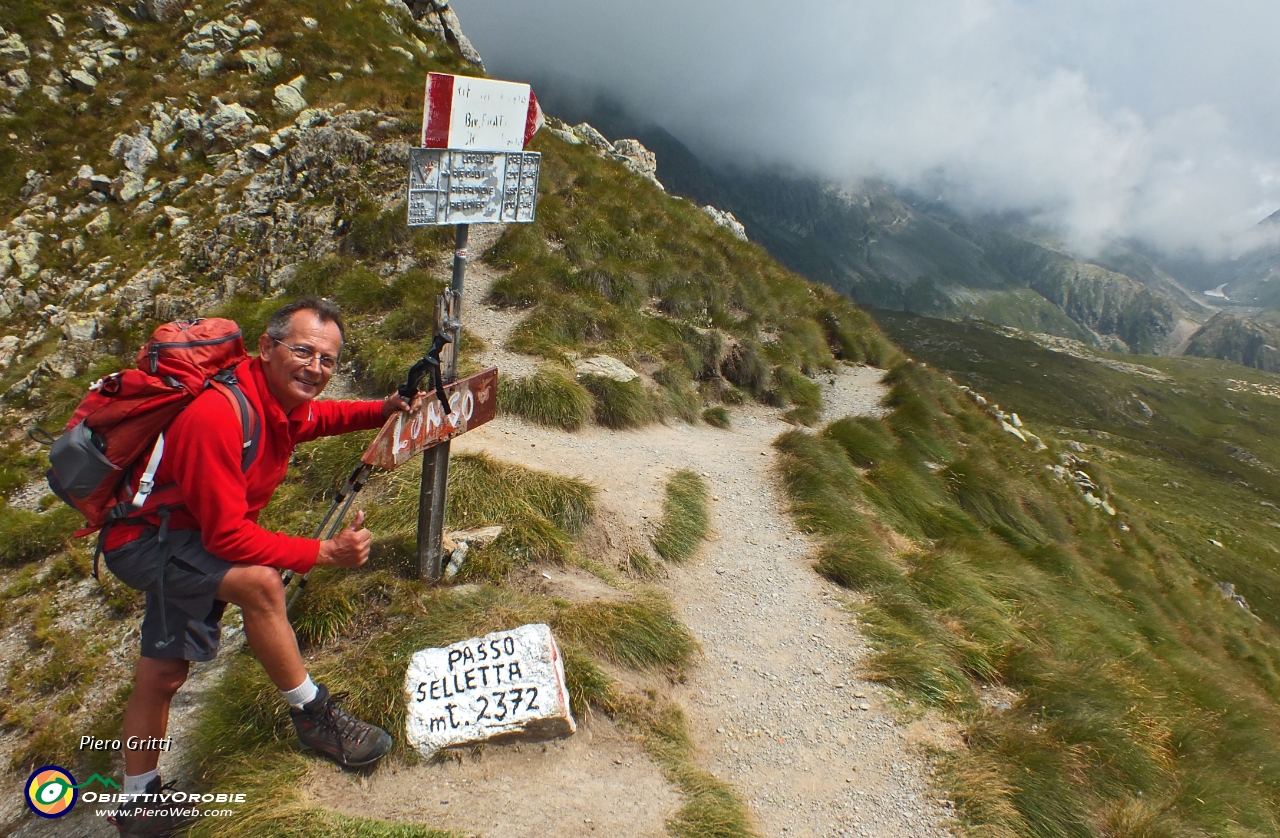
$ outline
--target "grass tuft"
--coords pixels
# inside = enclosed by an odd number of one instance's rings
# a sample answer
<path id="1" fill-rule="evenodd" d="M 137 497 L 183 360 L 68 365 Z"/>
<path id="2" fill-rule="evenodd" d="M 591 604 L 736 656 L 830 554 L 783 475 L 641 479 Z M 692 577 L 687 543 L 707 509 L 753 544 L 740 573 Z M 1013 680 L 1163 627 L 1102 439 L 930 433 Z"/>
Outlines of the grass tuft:
<path id="1" fill-rule="evenodd" d="M 556 369 L 542 369 L 532 376 L 524 378 L 499 377 L 498 408 L 500 412 L 507 413 L 537 424 L 569 431 L 579 430 L 593 414 L 593 402 L 590 392 L 568 375 Z"/>
<path id="2" fill-rule="evenodd" d="M 902 570 L 887 558 L 885 546 L 868 533 L 842 536 L 823 545 L 816 566 L 817 571 L 843 586 L 855 590 L 873 590 L 902 583 Z"/>
<path id="3" fill-rule="evenodd" d="M 460 577 L 462 581 L 482 579 L 499 582 L 513 568 L 538 562 L 565 563 L 573 556 L 573 538 L 593 515 L 593 489 L 582 482 L 500 462 L 483 455 L 451 456 L 446 521 L 450 529 L 500 525 L 505 530 L 495 543 L 470 553 Z M 389 544 L 415 538 L 421 475 L 421 457 L 390 474 L 385 476 L 376 519 L 369 519 Z"/>
<path id="4" fill-rule="evenodd" d="M 828 425 L 823 432 L 824 437 L 835 442 L 841 446 L 852 463 L 861 468 L 871 468 L 889 459 L 894 453 L 895 441 L 892 435 L 881 422 L 867 417 L 851 417 L 838 420 Z"/>
<path id="5" fill-rule="evenodd" d="M 291 622 L 300 641 L 314 645 L 323 645 L 351 633 L 361 619 L 389 600 L 390 587 L 395 581 L 384 572 L 372 573 L 326 567 L 319 567 L 313 574 L 291 615 Z"/>
<path id="6" fill-rule="evenodd" d="M 652 543 L 658 554 L 668 561 L 683 561 L 692 557 L 707 534 L 710 524 L 709 500 L 710 494 L 705 482 L 698 474 L 687 470 L 682 470 L 675 473 L 668 482 L 663 503 L 663 515 Z"/>
<path id="7" fill-rule="evenodd" d="M 658 704 L 652 696 L 646 700 L 633 698 L 619 703 L 618 716 L 642 732 L 646 750 L 661 767 L 667 779 L 679 789 L 683 803 L 667 826 L 669 832 L 678 838 L 751 838 L 755 836 L 747 806 L 735 793 L 730 785 L 698 767 L 695 760 L 696 750 L 688 731 L 687 720 L 678 706 Z"/>
<path id="8" fill-rule="evenodd" d="M 77 528 L 85 522 L 77 511 L 60 504 L 44 514 L 0 505 L 0 564 L 13 565 L 39 560 L 53 553 L 63 546 Z"/>
<path id="9" fill-rule="evenodd" d="M 579 603 L 566 610 L 556 623 L 556 630 L 566 643 L 576 644 L 605 659 L 639 671 L 662 667 L 679 670 L 689 661 L 698 648 L 690 632 L 679 623 L 669 602 L 658 592 L 650 590 L 642 593 L 632 601 L 619 603 Z"/>
<path id="10" fill-rule="evenodd" d="M 719 406 L 714 406 L 706 409 L 701 413 L 703 421 L 712 426 L 721 429 L 729 429 L 731 426 L 731 420 L 730 415 L 726 408 Z"/>
<path id="11" fill-rule="evenodd" d="M 658 563 L 653 560 L 647 552 L 639 550 L 632 550 L 628 555 L 626 569 L 631 574 L 644 579 L 655 579 L 659 577 L 660 571 Z"/>
<path id="12" fill-rule="evenodd" d="M 641 379 L 634 379 L 628 382 L 622 382 L 603 376 L 585 375 L 580 377 L 581 383 L 595 399 L 594 417 L 600 425 L 614 429 L 624 429 L 640 427 L 651 423 L 657 419 L 657 414 Z"/>

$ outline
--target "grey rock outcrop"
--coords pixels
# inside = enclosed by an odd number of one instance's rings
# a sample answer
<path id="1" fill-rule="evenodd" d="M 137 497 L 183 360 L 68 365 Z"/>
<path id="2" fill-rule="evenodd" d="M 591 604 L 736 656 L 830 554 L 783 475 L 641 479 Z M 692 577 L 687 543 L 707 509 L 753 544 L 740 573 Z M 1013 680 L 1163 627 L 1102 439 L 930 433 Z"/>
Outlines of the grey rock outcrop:
<path id="1" fill-rule="evenodd" d="M 145 181 L 141 176 L 132 171 L 125 171 L 112 182 L 111 195 L 117 201 L 123 203 L 130 203 L 143 193 L 145 186 Z"/>
<path id="2" fill-rule="evenodd" d="M 611 153 L 615 151 L 614 146 L 601 133 L 588 123 L 583 122 L 571 129 L 573 134 L 586 144 L 603 153 Z"/>
<path id="3" fill-rule="evenodd" d="M 98 82 L 94 76 L 82 69 L 76 69 L 69 74 L 68 80 L 73 87 L 80 92 L 85 93 L 91 93 L 96 89 Z"/>
<path id="4" fill-rule="evenodd" d="M 289 114 L 296 114 L 306 109 L 308 104 L 301 92 L 306 82 L 305 76 L 299 76 L 285 84 L 277 85 L 274 90 L 273 105 L 278 112 Z"/>
<path id="5" fill-rule="evenodd" d="M 461 24 L 456 14 L 449 5 L 448 0 L 404 0 L 413 17 L 425 29 L 432 34 L 442 38 L 459 52 L 464 60 L 484 70 L 483 59 L 462 30 Z"/>
<path id="6" fill-rule="evenodd" d="M 84 342 L 96 339 L 100 330 L 100 325 L 98 317 L 94 315 L 83 315 L 69 314 L 60 328 L 66 340 Z"/>
<path id="7" fill-rule="evenodd" d="M 650 181 L 661 189 L 666 190 L 656 177 L 657 163 L 656 155 L 635 139 L 621 139 L 613 144 L 615 153 L 622 158 L 622 162 L 631 170 Z"/>
<path id="8" fill-rule="evenodd" d="M 351 127 L 360 123 L 360 114 L 346 114 L 326 120 L 330 123 L 296 130 L 296 138 L 285 153 L 279 153 L 267 164 L 252 160 L 250 180 L 244 189 L 241 210 L 221 216 L 211 234 L 192 239 L 187 255 L 195 270 L 224 276 L 247 271 L 252 282 L 264 289 L 278 270 L 301 261 L 322 259 L 338 247 L 333 235 L 338 216 L 336 206 L 307 206 L 318 184 L 346 183 L 361 178 L 362 166 L 372 158 L 391 168 L 399 169 L 407 162 L 407 145 L 378 146 L 369 136 Z"/>
<path id="9" fill-rule="evenodd" d="M 701 209 L 719 226 L 727 228 L 738 238 L 743 241 L 749 240 L 744 227 L 731 212 L 721 210 L 708 204 Z"/>
<path id="10" fill-rule="evenodd" d="M 277 49 L 269 47 L 250 49 L 243 49 L 236 53 L 237 60 L 252 74 L 259 75 L 269 75 L 283 65 L 283 56 Z"/>
<path id="11" fill-rule="evenodd" d="M 144 136 L 118 135 L 108 151 L 112 157 L 122 160 L 129 171 L 141 175 L 159 158 L 159 151 L 149 137 Z"/>
<path id="12" fill-rule="evenodd" d="M 225 56 L 235 49 L 240 42 L 243 34 L 242 23 L 238 17 L 230 16 L 223 20 L 203 23 L 184 37 L 182 51 L 179 56 L 179 65 L 203 78 L 212 76 L 222 70 L 226 63 Z"/>
<path id="13" fill-rule="evenodd" d="M 14 95 L 19 95 L 27 90 L 30 86 L 30 77 L 24 69 L 17 68 L 6 72 L 4 79 L 4 84 Z"/>
<path id="14" fill-rule="evenodd" d="M 571 145 L 580 145 L 584 142 L 569 130 L 558 127 L 549 127 L 548 130 L 554 135 Z"/>
<path id="15" fill-rule="evenodd" d="M 194 120 L 200 137 L 207 148 L 214 151 L 223 151 L 239 147 L 249 140 L 252 135 L 254 121 L 250 112 L 238 103 L 225 104 L 214 97 L 207 112 Z M 183 121 L 184 131 L 188 122 Z"/>
<path id="16" fill-rule="evenodd" d="M 182 15 L 186 3 L 182 0 L 143 0 L 142 7 L 145 11 L 148 18 L 155 21 L 163 22 L 175 19 Z"/>
<path id="17" fill-rule="evenodd" d="M 118 15 L 110 9 L 99 6 L 92 9 L 88 17 L 88 23 L 91 28 L 118 40 L 127 37 L 131 30 Z"/>
<path id="18" fill-rule="evenodd" d="M 212 77 L 224 68 L 224 62 L 221 53 L 203 55 L 185 51 L 179 55 L 179 65 L 202 78 Z"/>
<path id="19" fill-rule="evenodd" d="M 1221 311 L 1208 321 L 1193 337 L 1186 351 L 1188 355 L 1226 360 L 1269 372 L 1280 372 L 1280 325 L 1260 319 L 1244 317 Z"/>
<path id="20" fill-rule="evenodd" d="M 100 213 L 86 225 L 85 230 L 90 236 L 98 237 L 108 232 L 111 228 L 111 219 L 110 212 L 105 209 Z"/>
<path id="21" fill-rule="evenodd" d="M 150 139 L 153 143 L 164 144 L 173 138 L 179 127 L 176 115 L 170 115 L 165 109 L 164 104 L 155 103 L 151 106 L 150 113 L 152 119 L 150 129 Z"/>
<path id="22" fill-rule="evenodd" d="M 15 269 L 20 279 L 25 280 L 35 277 L 39 271 L 38 257 L 41 245 L 44 238 L 43 234 L 31 230 L 14 236 L 8 240 L 8 246 L 7 250 L 9 262 Z M 0 266 L 3 266 L 3 260 L 0 260 Z"/>
<path id="23" fill-rule="evenodd" d="M 7 369 L 12 363 L 14 358 L 17 354 L 20 342 L 16 336 L 11 335 L 7 335 L 0 339 L 0 370 Z"/>
<path id="24" fill-rule="evenodd" d="M 578 375 L 589 375 L 600 376 L 624 383 L 632 381 L 639 377 L 638 373 L 616 358 L 606 355 L 598 355 L 591 358 L 578 361 L 574 369 Z"/>
<path id="25" fill-rule="evenodd" d="M 6 33 L 4 29 L 0 29 L 0 59 L 12 61 L 24 61 L 30 59 L 30 52 L 23 40 L 17 33 Z"/>

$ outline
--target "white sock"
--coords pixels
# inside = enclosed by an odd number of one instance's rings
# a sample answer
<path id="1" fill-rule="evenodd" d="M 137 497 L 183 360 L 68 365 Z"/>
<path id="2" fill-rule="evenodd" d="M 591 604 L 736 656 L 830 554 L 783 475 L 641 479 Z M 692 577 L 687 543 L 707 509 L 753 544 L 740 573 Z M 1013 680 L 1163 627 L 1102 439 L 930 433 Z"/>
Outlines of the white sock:
<path id="1" fill-rule="evenodd" d="M 123 792 L 127 794 L 140 794 L 145 793 L 147 785 L 158 776 L 158 768 L 139 775 L 133 775 L 125 774 Z"/>
<path id="2" fill-rule="evenodd" d="M 315 698 L 318 693 L 318 689 L 308 674 L 304 681 L 298 686 L 292 689 L 281 691 L 287 702 L 295 709 L 300 709 Z"/>

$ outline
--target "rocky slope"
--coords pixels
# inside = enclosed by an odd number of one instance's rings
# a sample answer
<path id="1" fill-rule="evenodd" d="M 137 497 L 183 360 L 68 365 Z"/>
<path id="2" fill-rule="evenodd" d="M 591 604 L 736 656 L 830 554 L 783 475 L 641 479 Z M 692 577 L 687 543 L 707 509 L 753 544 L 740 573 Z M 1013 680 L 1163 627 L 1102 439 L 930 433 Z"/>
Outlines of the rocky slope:
<path id="1" fill-rule="evenodd" d="M 1270 372 L 1280 372 L 1280 326 L 1262 319 L 1238 317 L 1224 311 L 1212 318 L 1193 336 L 1185 354 L 1202 357 L 1223 359 Z"/>
<path id="2" fill-rule="evenodd" d="M 52 383 L 83 373 L 94 361 L 120 352 L 125 338 L 143 322 L 192 315 L 240 292 L 269 293 L 288 277 L 290 265 L 336 252 L 355 215 L 376 213 L 400 200 L 402 172 L 414 126 L 406 95 L 385 110 L 348 106 L 338 98 L 349 92 L 387 103 L 387 76 L 420 78 L 423 66 L 457 67 L 479 62 L 448 7 L 420 8 L 416 21 L 405 7 L 365 5 L 348 20 L 358 38 L 358 26 L 386 25 L 399 43 L 359 65 L 307 53 L 306 42 L 326 39 L 316 19 L 271 7 L 232 1 L 215 20 L 175 2 L 149 1 L 131 9 L 133 17 L 95 6 L 82 15 L 38 14 L 40 3 L 7 13 L 0 69 L 8 83 L 8 103 L 0 107 L 0 126 L 9 129 L 0 206 L 8 222 L 0 233 L 0 318 L 7 336 L 0 343 L 0 389 L 9 404 L 40 404 Z M 385 270 L 404 266 L 393 246 L 377 253 Z"/>

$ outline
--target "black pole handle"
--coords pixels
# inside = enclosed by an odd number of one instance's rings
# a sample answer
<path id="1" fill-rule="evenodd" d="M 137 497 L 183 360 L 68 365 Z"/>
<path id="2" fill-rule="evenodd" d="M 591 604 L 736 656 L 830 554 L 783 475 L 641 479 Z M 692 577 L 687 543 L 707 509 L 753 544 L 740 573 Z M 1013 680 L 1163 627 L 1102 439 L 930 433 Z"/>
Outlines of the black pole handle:
<path id="1" fill-rule="evenodd" d="M 411 401 L 418 392 L 421 380 L 430 373 L 434 387 L 446 415 L 450 413 L 450 409 L 442 381 L 440 354 L 445 345 L 453 342 L 446 334 L 435 334 L 431 347 L 423 358 L 414 364 L 409 372 L 405 383 L 398 388 L 397 392 L 402 398 Z"/>

